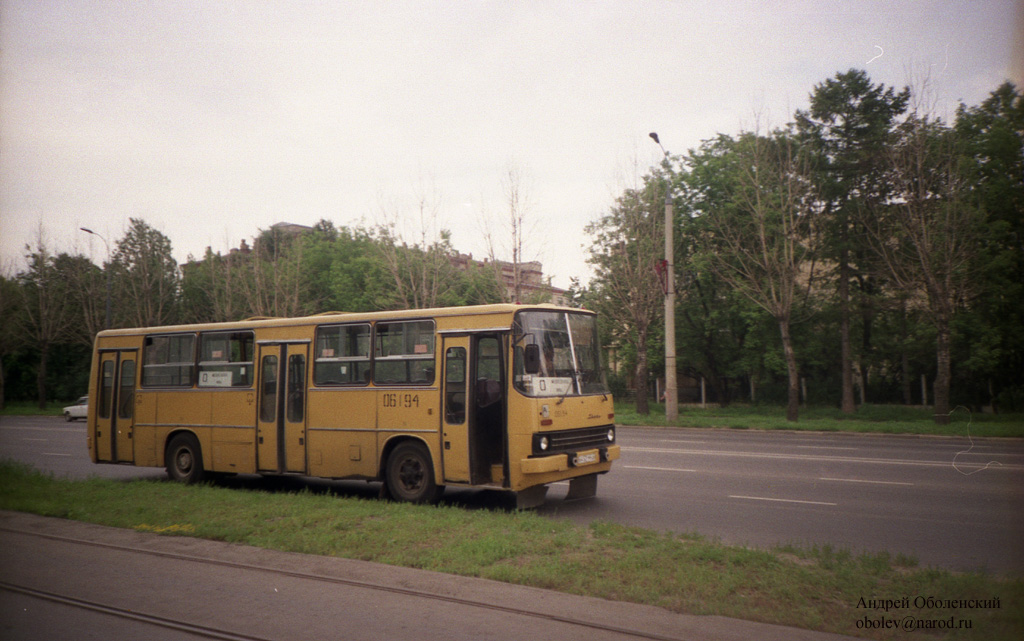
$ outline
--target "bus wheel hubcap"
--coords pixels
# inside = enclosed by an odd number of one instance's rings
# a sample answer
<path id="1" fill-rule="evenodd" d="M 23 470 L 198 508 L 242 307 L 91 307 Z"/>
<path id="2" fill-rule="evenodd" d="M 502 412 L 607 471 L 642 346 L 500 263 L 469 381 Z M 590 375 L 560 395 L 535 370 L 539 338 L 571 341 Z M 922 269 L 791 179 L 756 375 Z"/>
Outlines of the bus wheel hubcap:
<path id="1" fill-rule="evenodd" d="M 178 452 L 177 461 L 177 466 L 180 471 L 187 473 L 192 468 L 192 458 L 191 453 L 187 450 L 182 450 Z"/>
<path id="2" fill-rule="evenodd" d="M 424 475 L 423 469 L 419 461 L 414 459 L 407 459 L 402 462 L 399 472 L 399 479 L 404 488 L 411 490 L 416 490 L 421 486 Z"/>

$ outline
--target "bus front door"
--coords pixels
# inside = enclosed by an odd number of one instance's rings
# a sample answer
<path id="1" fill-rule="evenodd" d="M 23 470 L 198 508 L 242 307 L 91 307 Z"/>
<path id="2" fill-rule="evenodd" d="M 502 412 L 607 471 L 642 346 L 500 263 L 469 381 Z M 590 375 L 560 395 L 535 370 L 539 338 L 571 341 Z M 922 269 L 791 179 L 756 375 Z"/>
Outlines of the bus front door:
<path id="1" fill-rule="evenodd" d="M 444 481 L 470 483 L 470 463 L 469 459 L 470 445 L 468 398 L 469 368 L 468 352 L 470 339 L 466 336 L 452 337 L 446 336 L 444 340 L 445 357 L 443 387 L 443 428 L 442 451 L 444 474 Z"/>
<path id="2" fill-rule="evenodd" d="M 136 363 L 136 350 L 113 350 L 102 352 L 100 356 L 98 384 L 99 388 L 90 398 L 90 403 L 96 403 L 96 423 L 89 427 L 94 430 L 97 461 L 110 462 L 134 462 L 134 450 L 133 446 Z"/>
<path id="3" fill-rule="evenodd" d="M 257 437 L 257 469 L 261 472 L 283 473 L 288 472 L 306 473 L 305 423 L 306 401 L 306 364 L 308 345 L 303 343 L 269 343 L 260 345 L 259 387 Z"/>
<path id="4" fill-rule="evenodd" d="M 504 368 L 502 353 L 503 340 L 500 335 L 481 334 L 465 336 L 446 336 L 444 340 L 443 443 L 444 479 L 448 482 L 467 482 L 477 485 L 507 485 L 507 471 L 504 463 L 506 415 Z"/>

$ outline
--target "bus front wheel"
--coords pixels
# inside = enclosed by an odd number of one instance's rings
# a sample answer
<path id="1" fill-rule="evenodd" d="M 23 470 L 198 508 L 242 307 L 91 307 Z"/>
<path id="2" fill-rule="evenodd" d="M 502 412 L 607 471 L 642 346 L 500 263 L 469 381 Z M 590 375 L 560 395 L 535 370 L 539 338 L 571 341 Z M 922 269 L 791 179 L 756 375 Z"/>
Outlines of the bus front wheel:
<path id="1" fill-rule="evenodd" d="M 165 463 L 168 475 L 173 480 L 189 484 L 198 483 L 204 478 L 202 455 L 199 443 L 193 435 L 188 433 L 175 436 L 168 445 L 165 456 Z"/>
<path id="2" fill-rule="evenodd" d="M 394 499 L 405 502 L 422 503 L 431 503 L 437 500 L 443 490 L 443 486 L 438 486 L 435 481 L 429 452 L 421 443 L 412 442 L 399 445 L 389 456 L 386 471 L 386 482 L 391 495 Z"/>

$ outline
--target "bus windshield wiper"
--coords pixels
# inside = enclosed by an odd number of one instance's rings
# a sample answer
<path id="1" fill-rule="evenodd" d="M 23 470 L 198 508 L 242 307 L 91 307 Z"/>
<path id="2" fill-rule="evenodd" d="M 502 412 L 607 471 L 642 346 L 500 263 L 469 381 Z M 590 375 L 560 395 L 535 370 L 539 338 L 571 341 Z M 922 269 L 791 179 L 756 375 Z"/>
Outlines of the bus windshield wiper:
<path id="1" fill-rule="evenodd" d="M 556 404 L 557 405 L 562 404 L 569 393 L 574 387 L 580 388 L 579 379 L 580 381 L 580 376 L 579 372 L 574 369 L 571 374 L 570 379 L 571 381 L 569 386 L 567 386 L 565 391 L 560 398 Z"/>

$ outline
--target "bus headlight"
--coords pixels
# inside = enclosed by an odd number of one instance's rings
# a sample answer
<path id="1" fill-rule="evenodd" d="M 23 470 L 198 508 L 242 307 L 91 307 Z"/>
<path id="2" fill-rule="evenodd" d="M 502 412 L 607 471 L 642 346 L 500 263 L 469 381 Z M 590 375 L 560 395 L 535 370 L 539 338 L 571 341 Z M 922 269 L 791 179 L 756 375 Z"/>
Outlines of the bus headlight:
<path id="1" fill-rule="evenodd" d="M 614 427 L 610 428 L 609 427 L 607 434 L 607 438 L 609 442 L 614 442 L 615 440 L 615 432 Z"/>
<path id="2" fill-rule="evenodd" d="M 538 439 L 538 446 L 539 450 L 544 451 L 548 450 L 549 444 L 549 440 L 547 436 L 543 436 Z"/>

